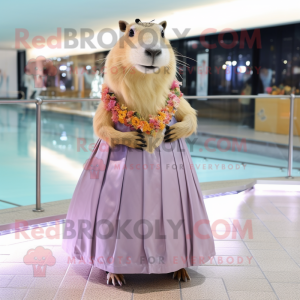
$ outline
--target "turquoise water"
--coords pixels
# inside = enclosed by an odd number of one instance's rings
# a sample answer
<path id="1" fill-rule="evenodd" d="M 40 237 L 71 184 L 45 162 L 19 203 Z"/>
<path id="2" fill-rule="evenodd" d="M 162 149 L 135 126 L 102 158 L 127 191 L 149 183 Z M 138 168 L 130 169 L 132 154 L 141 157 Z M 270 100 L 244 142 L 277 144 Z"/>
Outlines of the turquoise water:
<path id="1" fill-rule="evenodd" d="M 93 134 L 92 119 L 84 117 L 64 114 L 47 111 L 42 111 L 42 145 L 41 186 L 42 202 L 56 201 L 71 198 L 84 164 L 89 157 L 93 144 L 97 141 L 97 137 Z M 26 108 L 22 105 L 0 105 L 0 199 L 21 205 L 35 204 L 35 110 Z M 223 152 L 218 149 L 214 152 L 210 152 L 201 145 L 188 145 L 198 177 L 200 182 L 241 179 L 248 178 L 286 176 L 286 161 L 269 157 L 252 154 L 241 151 L 234 152 L 230 151 Z M 271 165 L 282 166 L 283 169 L 258 166 L 248 164 L 244 166 L 233 161 L 258 163 Z M 15 207 L 0 201 L 0 209 Z M 77 147 L 84 142 L 84 148 Z M 202 158 L 198 156 L 212 157 L 208 159 Z"/>

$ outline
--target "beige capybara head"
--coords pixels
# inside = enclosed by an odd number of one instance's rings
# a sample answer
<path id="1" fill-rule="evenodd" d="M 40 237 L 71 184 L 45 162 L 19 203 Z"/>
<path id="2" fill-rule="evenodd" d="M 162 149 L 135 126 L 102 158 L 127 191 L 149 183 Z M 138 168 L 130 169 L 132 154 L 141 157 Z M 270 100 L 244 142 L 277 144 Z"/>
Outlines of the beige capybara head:
<path id="1" fill-rule="evenodd" d="M 175 78 L 176 72 L 176 61 L 174 53 L 169 41 L 165 36 L 165 31 L 167 23 L 165 21 L 158 24 L 152 23 L 144 23 L 137 21 L 129 24 L 125 21 L 119 21 L 120 30 L 125 33 L 111 50 L 107 57 L 104 72 L 104 81 L 115 94 L 119 102 L 124 104 L 131 110 L 139 112 L 144 118 L 148 118 L 149 114 L 153 115 L 165 105 L 165 101 L 172 83 Z"/>

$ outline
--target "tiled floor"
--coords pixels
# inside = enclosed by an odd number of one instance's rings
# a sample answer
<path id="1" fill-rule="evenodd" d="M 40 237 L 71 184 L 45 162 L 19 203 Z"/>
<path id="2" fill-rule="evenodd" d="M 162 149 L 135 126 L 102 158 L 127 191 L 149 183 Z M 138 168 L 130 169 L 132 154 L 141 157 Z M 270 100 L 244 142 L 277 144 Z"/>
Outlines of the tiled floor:
<path id="1" fill-rule="evenodd" d="M 254 189 L 243 195 L 235 195 L 205 199 L 206 205 L 214 233 L 216 252 L 216 256 L 204 266 L 188 268 L 192 281 L 179 283 L 172 279 L 171 274 L 159 275 L 125 275 L 127 285 L 122 287 L 106 286 L 106 273 L 83 263 L 68 263 L 68 257 L 61 248 L 61 234 L 57 234 L 54 239 L 45 238 L 39 239 L 32 239 L 32 232 L 27 232 L 29 239 L 22 235 L 18 238 L 14 235 L 7 235 L 0 237 L 0 300 L 17 299 L 43 300 L 52 299 L 166 299 L 247 300 L 272 299 L 293 300 L 300 299 L 300 192 L 259 191 Z M 24 264 L 23 259 L 29 249 L 35 249 L 39 245 L 51 250 L 56 260 L 55 266 L 47 266 L 46 277 L 33 277 L 33 266 Z M 245 234 L 237 228 L 243 229 L 247 224 L 249 229 Z M 221 223 L 229 224 L 227 230 Z"/>

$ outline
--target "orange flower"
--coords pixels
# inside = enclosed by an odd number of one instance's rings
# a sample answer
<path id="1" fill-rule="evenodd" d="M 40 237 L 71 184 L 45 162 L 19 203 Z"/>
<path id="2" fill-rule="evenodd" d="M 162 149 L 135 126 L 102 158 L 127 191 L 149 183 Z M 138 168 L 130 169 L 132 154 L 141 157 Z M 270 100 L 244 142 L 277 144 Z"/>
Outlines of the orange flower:
<path id="1" fill-rule="evenodd" d="M 124 124 L 125 119 L 123 118 L 125 117 L 120 117 L 119 115 L 119 119 L 118 119 L 120 123 Z"/>
<path id="2" fill-rule="evenodd" d="M 160 116 L 164 119 L 166 116 L 166 114 L 162 112 L 158 112 L 159 116 Z"/>
<path id="3" fill-rule="evenodd" d="M 145 132 L 151 131 L 151 128 L 148 122 L 144 122 L 143 131 L 147 131 Z"/>
<path id="4" fill-rule="evenodd" d="M 160 123 L 160 128 L 162 131 L 165 127 L 166 126 L 162 123 Z"/>
<path id="5" fill-rule="evenodd" d="M 120 106 L 118 102 L 113 109 L 113 110 L 118 111 L 120 110 Z"/>
<path id="6" fill-rule="evenodd" d="M 131 120 L 132 125 L 135 127 L 139 125 L 140 121 L 137 117 L 133 117 Z"/>
<path id="7" fill-rule="evenodd" d="M 125 111 L 120 110 L 119 109 L 118 114 L 120 118 L 125 118 L 127 113 L 126 109 Z"/>

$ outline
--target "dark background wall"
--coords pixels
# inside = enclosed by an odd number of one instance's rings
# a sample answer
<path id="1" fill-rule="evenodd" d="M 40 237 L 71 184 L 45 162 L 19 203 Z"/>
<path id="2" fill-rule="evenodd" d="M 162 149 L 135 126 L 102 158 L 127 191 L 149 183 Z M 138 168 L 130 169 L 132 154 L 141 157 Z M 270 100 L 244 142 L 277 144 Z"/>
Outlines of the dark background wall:
<path id="1" fill-rule="evenodd" d="M 300 88 L 300 57 L 300 24 L 288 25 L 264 28 L 258 29 L 260 38 L 256 40 L 252 46 L 245 43 L 241 50 L 241 31 L 236 32 L 238 38 L 234 39 L 232 33 L 226 33 L 223 38 L 223 46 L 218 39 L 219 34 L 207 35 L 204 40 L 211 44 L 215 44 L 216 48 L 212 49 L 208 49 L 203 46 L 200 41 L 200 36 L 171 41 L 172 46 L 183 55 L 196 60 L 198 53 L 209 53 L 209 67 L 211 67 L 211 73 L 208 77 L 209 80 L 208 95 L 221 95 L 240 94 L 244 86 L 247 76 L 233 73 L 230 80 L 226 80 L 225 71 L 221 68 L 218 73 L 218 69 L 224 65 L 226 61 L 236 61 L 237 65 L 245 65 L 247 61 L 251 62 L 249 66 L 253 72 L 252 75 L 252 90 L 253 94 L 265 92 L 261 90 L 259 79 L 263 77 L 262 72 L 266 69 L 272 72 L 270 85 L 277 85 L 281 84 L 288 85 L 292 87 Z M 188 95 L 196 95 L 196 69 L 197 63 L 190 59 L 178 56 L 177 57 L 190 65 L 190 70 L 182 70 L 184 93 Z M 225 49 L 226 45 L 236 42 L 236 45 L 230 49 Z M 254 30 L 247 30 L 249 37 L 252 37 Z"/>

